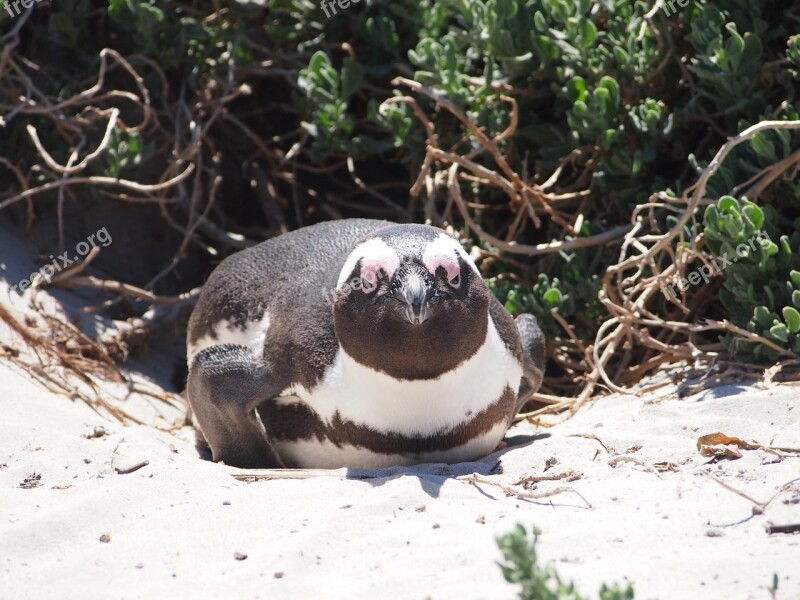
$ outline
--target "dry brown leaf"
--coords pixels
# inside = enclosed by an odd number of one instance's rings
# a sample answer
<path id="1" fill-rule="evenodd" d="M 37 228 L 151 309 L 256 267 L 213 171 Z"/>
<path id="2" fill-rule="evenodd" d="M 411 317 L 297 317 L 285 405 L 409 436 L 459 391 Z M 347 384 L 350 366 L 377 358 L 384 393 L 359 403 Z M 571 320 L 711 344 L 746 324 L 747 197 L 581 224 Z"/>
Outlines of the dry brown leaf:
<path id="1" fill-rule="evenodd" d="M 731 437 L 719 432 L 711 434 L 705 435 L 698 438 L 697 443 L 698 450 L 702 450 L 702 446 L 730 445 L 734 445 L 742 449 L 757 449 L 763 447 L 758 444 L 752 444 L 735 437 Z"/>
<path id="2" fill-rule="evenodd" d="M 742 457 L 742 453 L 738 450 L 753 450 L 760 449 L 772 454 L 781 455 L 773 450 L 760 444 L 747 442 L 739 438 L 729 436 L 722 433 L 719 432 L 702 436 L 697 441 L 697 447 L 700 453 L 704 456 L 711 456 L 721 458 L 726 458 L 737 459 Z"/>

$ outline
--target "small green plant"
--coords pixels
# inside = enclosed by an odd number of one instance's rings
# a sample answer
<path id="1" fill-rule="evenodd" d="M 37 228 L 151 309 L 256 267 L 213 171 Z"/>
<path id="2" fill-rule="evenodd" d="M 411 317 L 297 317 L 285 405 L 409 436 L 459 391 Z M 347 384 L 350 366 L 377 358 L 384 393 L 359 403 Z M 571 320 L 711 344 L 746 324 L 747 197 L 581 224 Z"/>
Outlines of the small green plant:
<path id="1" fill-rule="evenodd" d="M 779 578 L 777 573 L 773 573 L 771 585 L 767 589 L 768 593 L 769 593 L 771 598 L 775 599 L 778 596 L 776 596 L 779 584 Z"/>
<path id="2" fill-rule="evenodd" d="M 535 548 L 541 531 L 534 528 L 530 536 L 523 525 L 517 524 L 513 531 L 497 538 L 497 543 L 505 561 L 499 564 L 504 577 L 510 583 L 516 584 L 521 587 L 519 596 L 520 600 L 581 600 L 586 597 L 580 595 L 572 582 L 565 582 L 551 565 L 541 565 Z M 604 584 L 599 591 L 599 600 L 631 600 L 635 597 L 633 587 L 629 584 L 624 588 L 614 585 L 610 587 Z"/>
<path id="3" fill-rule="evenodd" d="M 141 138 L 138 134 L 134 133 L 130 134 L 124 134 L 115 129 L 112 133 L 108 146 L 105 153 L 105 171 L 104 175 L 115 178 L 119 178 L 125 170 L 137 167 L 142 163 L 143 153 L 148 154 L 151 148 L 144 149 Z"/>
<path id="4" fill-rule="evenodd" d="M 344 62 L 341 72 L 333 67 L 329 58 L 324 52 L 318 51 L 312 57 L 307 68 L 301 70 L 298 79 L 298 84 L 304 95 L 308 105 L 313 107 L 313 122 L 303 122 L 302 127 L 313 137 L 312 156 L 319 160 L 333 152 L 351 153 L 355 126 L 355 120 L 347 111 L 348 101 L 362 83 L 363 71 L 359 63 L 348 58 Z"/>
<path id="5" fill-rule="evenodd" d="M 564 329 L 555 321 L 554 314 L 574 323 L 575 331 L 582 340 L 593 340 L 597 331 L 591 325 L 605 313 L 597 296 L 602 283 L 599 274 L 599 264 L 602 259 L 602 254 L 579 249 L 573 252 L 560 254 L 558 258 L 558 268 L 552 270 L 552 274 L 539 273 L 534 281 L 529 282 L 489 279 L 489 288 L 513 316 L 529 312 L 537 317 L 548 339 L 557 340 L 564 336 Z M 584 223 L 580 234 L 588 236 L 596 231 L 589 223 Z"/>

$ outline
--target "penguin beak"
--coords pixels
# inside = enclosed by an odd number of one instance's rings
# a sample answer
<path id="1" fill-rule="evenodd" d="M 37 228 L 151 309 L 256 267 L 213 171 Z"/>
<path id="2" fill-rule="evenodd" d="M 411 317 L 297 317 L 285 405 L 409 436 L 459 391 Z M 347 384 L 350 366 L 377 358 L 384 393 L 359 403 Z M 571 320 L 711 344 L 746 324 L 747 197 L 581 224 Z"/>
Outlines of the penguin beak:
<path id="1" fill-rule="evenodd" d="M 395 293 L 396 299 L 401 301 L 402 307 L 400 313 L 404 320 L 413 325 L 418 325 L 423 323 L 430 317 L 429 294 L 429 285 L 417 273 L 413 272 L 408 275 L 403 284 Z"/>

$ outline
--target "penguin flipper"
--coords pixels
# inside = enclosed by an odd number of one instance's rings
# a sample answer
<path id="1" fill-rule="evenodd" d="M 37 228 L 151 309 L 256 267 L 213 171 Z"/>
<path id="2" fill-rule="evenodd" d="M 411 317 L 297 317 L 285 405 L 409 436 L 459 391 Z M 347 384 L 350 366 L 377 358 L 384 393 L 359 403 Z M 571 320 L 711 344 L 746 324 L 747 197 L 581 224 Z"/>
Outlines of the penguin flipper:
<path id="1" fill-rule="evenodd" d="M 241 468 L 267 468 L 284 467 L 283 463 L 271 443 L 256 410 L 258 404 L 276 395 L 279 391 L 274 384 L 270 385 L 270 374 L 268 366 L 261 361 L 254 361 L 250 349 L 232 344 L 226 344 L 205 348 L 194 357 L 189 373 L 187 389 L 189 401 L 202 437 L 211 450 L 214 461 Z"/>
<path id="2" fill-rule="evenodd" d="M 518 396 L 518 411 L 526 403 L 539 388 L 543 378 L 545 358 L 545 339 L 537 320 L 533 315 L 525 313 L 518 316 L 515 321 L 523 347 L 523 377 Z"/>

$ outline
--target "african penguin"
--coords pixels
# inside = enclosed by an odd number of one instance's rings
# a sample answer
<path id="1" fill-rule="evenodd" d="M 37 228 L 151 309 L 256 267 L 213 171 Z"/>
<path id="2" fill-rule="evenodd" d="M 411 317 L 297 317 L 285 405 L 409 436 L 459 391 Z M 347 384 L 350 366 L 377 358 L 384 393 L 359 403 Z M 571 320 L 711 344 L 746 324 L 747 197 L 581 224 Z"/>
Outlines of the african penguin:
<path id="1" fill-rule="evenodd" d="M 428 462 L 462 462 L 485 456 L 497 447 L 516 413 L 541 384 L 544 361 L 544 339 L 534 316 L 525 314 L 515 320 L 491 294 L 474 263 L 457 241 L 436 227 L 361 219 L 351 219 L 318 224 L 287 233 L 228 257 L 214 271 L 203 288 L 188 325 L 188 396 L 198 430 L 198 439 L 208 444 L 214 460 L 239 467 L 372 468 Z"/>

